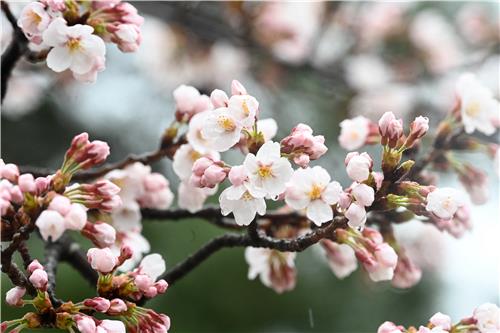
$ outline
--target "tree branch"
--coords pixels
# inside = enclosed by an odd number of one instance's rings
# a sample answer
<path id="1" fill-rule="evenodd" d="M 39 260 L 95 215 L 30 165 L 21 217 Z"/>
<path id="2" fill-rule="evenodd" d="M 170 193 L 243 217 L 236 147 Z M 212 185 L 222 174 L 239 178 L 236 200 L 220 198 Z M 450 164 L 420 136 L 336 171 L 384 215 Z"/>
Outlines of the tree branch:
<path id="1" fill-rule="evenodd" d="M 13 30 L 12 40 L 6 50 L 2 55 L 1 64 L 1 102 L 3 102 L 7 89 L 9 79 L 16 64 L 21 57 L 29 51 L 28 45 L 28 41 L 22 31 L 17 25 L 16 19 L 12 13 L 8 4 L 6 1 L 1 1 L 1 7 L 7 19 L 12 26 Z"/>
<path id="2" fill-rule="evenodd" d="M 194 269 L 216 252 L 224 248 L 239 247 L 261 247 L 273 249 L 284 252 L 301 252 L 324 238 L 335 239 L 335 228 L 347 228 L 347 221 L 343 216 L 339 216 L 329 223 L 303 236 L 293 239 L 278 239 L 263 235 L 256 229 L 252 237 L 247 234 L 242 235 L 236 234 L 226 234 L 213 239 L 206 244 L 194 253 L 168 271 L 161 277 L 171 285 Z M 250 225 L 257 225 L 255 221 Z"/>

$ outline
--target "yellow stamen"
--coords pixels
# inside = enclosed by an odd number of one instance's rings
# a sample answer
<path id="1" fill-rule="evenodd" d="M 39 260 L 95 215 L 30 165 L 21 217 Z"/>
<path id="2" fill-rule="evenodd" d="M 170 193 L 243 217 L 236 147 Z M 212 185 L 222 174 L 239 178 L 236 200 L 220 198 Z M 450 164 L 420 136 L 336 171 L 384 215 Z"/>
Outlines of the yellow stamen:
<path id="1" fill-rule="evenodd" d="M 76 51 L 81 48 L 80 44 L 80 40 L 75 38 L 70 38 L 67 42 L 66 44 L 70 51 L 72 52 Z"/>
<path id="2" fill-rule="evenodd" d="M 31 20 L 35 22 L 37 25 L 42 21 L 42 17 L 35 12 L 33 11 L 31 11 L 29 15 L 30 15 Z"/>
<path id="3" fill-rule="evenodd" d="M 242 103 L 242 108 L 245 115 L 248 116 L 250 113 L 250 111 L 247 104 L 246 100 L 245 99 Z"/>
<path id="4" fill-rule="evenodd" d="M 194 161 L 195 161 L 201 157 L 202 155 L 198 152 L 194 150 L 192 150 L 189 155 L 190 155 L 191 160 Z"/>
<path id="5" fill-rule="evenodd" d="M 219 126 L 223 128 L 226 132 L 230 132 L 235 130 L 236 126 L 235 122 L 230 118 L 226 116 L 220 115 L 222 116 L 219 116 L 217 121 Z"/>
<path id="6" fill-rule="evenodd" d="M 314 184 L 310 192 L 309 191 L 309 196 L 311 200 L 315 200 L 321 198 L 322 190 L 323 192 L 323 187 L 320 186 L 316 184 Z"/>
<path id="7" fill-rule="evenodd" d="M 471 117 L 475 117 L 480 113 L 481 109 L 479 102 L 475 101 L 474 101 L 467 104 L 465 111 L 466 114 Z"/>
<path id="8" fill-rule="evenodd" d="M 273 175 L 272 173 L 272 169 L 270 165 L 261 165 L 258 170 L 258 174 L 261 178 L 265 178 L 272 177 Z"/>
<path id="9" fill-rule="evenodd" d="M 253 200 L 253 196 L 247 191 L 245 191 L 242 196 L 241 199 L 245 201 L 248 201 Z"/>

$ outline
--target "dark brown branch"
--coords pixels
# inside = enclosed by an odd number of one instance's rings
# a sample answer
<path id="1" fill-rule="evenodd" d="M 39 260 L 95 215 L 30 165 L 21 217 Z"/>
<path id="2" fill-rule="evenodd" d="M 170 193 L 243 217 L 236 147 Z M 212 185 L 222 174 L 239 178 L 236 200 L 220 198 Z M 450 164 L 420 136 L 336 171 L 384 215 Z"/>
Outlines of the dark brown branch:
<path id="1" fill-rule="evenodd" d="M 13 27 L 13 34 L 12 39 L 6 50 L 2 55 L 1 64 L 1 101 L 3 102 L 7 89 L 8 81 L 16 64 L 21 57 L 29 51 L 28 45 L 28 41 L 22 31 L 17 25 L 16 19 L 10 10 L 9 4 L 5 1 L 1 1 L 1 7 L 7 19 Z"/>
<path id="2" fill-rule="evenodd" d="M 314 230 L 307 234 L 294 239 L 277 239 L 263 235 L 256 230 L 253 233 L 252 237 L 247 234 L 242 235 L 234 234 L 227 234 L 213 239 L 193 254 L 180 263 L 175 266 L 164 274 L 161 278 L 165 279 L 171 286 L 178 280 L 186 275 L 216 252 L 224 248 L 237 247 L 244 247 L 248 246 L 275 249 L 284 252 L 301 252 L 324 238 L 335 239 L 335 229 L 340 228 L 346 228 L 347 224 L 345 217 L 336 217 L 334 221 Z M 251 225 L 256 225 L 255 220 Z"/>
<path id="3" fill-rule="evenodd" d="M 82 251 L 79 244 L 71 239 L 69 238 L 61 257 L 61 261 L 67 262 L 69 264 L 76 270 L 88 281 L 91 286 L 95 286 L 97 282 L 98 278 L 98 274 L 90 265 L 87 260 L 86 255 Z"/>
<path id="4" fill-rule="evenodd" d="M 44 266 L 47 273 L 48 279 L 48 286 L 47 291 L 53 306 L 56 307 L 60 306 L 63 302 L 56 297 L 55 289 L 56 291 L 56 283 L 57 267 L 65 250 L 64 240 L 60 239 L 59 241 L 55 242 L 47 242 L 45 246 L 45 261 Z"/>
<path id="5" fill-rule="evenodd" d="M 10 243 L 1 253 L 2 272 L 6 273 L 14 285 L 26 288 L 31 295 L 35 295 L 36 291 L 32 285 L 28 280 L 26 276 L 17 266 L 13 261 L 13 255 L 19 248 L 23 242 L 29 239 L 31 233 L 34 229 L 34 224 L 30 223 L 20 228 L 19 231 L 14 234 Z"/>
<path id="6" fill-rule="evenodd" d="M 25 242 L 21 242 L 18 248 L 19 255 L 20 254 L 23 261 L 24 266 L 25 270 L 32 261 L 32 259 L 29 253 L 29 250 Z"/>

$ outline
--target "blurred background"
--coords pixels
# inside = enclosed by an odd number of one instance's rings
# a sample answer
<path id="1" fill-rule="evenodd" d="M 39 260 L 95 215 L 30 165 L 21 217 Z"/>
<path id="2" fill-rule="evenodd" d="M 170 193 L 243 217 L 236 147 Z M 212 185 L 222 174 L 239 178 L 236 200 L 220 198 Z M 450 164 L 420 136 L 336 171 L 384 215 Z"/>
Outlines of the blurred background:
<path id="1" fill-rule="evenodd" d="M 43 64 L 19 63 L 11 80 L 1 114 L 2 159 L 22 165 L 58 168 L 70 140 L 76 134 L 86 130 L 94 138 L 108 141 L 112 149 L 111 160 L 121 160 L 128 154 L 155 150 L 162 132 L 174 118 L 173 90 L 181 84 L 189 84 L 208 94 L 216 87 L 229 92 L 231 79 L 237 79 L 260 101 L 261 118 L 274 117 L 280 126 L 276 139 L 281 139 L 299 122 L 307 123 L 319 134 L 324 134 L 329 150 L 319 163 L 345 186 L 349 184 L 342 165 L 346 152 L 338 147 L 339 121 L 360 114 L 375 120 L 388 110 L 407 120 L 421 114 L 429 117 L 434 127 L 453 106 L 455 80 L 461 73 L 472 72 L 499 97 L 500 35 L 499 2 L 324 3 L 218 2 L 132 2 L 145 18 L 142 45 L 137 53 L 122 54 L 112 44 L 107 45 L 106 69 L 92 86 L 78 83 L 71 76 L 52 72 Z M 500 267 L 499 182 L 493 162 L 484 155 L 467 155 L 462 157 L 487 170 L 490 177 L 490 201 L 472 210 L 474 228 L 459 240 L 416 221 L 399 226 L 396 231 L 424 271 L 422 282 L 408 291 L 397 290 L 385 283 L 371 283 L 360 269 L 343 281 L 332 274 L 322 256 L 313 247 L 297 256 L 298 279 L 296 289 L 281 296 L 248 277 L 242 249 L 226 249 L 216 254 L 161 296 L 148 303 L 155 309 L 167 313 L 172 319 L 172 332 L 374 332 L 383 321 L 390 320 L 404 325 L 424 323 L 437 310 L 448 314 L 455 320 L 470 315 L 475 306 L 487 301 L 499 303 Z M 200 221 L 187 220 L 181 223 L 144 222 L 144 234 L 150 240 L 153 252 L 161 253 L 171 267 L 221 231 Z M 93 288 L 65 263 L 59 267 L 57 293 L 60 298 L 78 300 L 94 294 Z M 153 166 L 166 175 L 175 191 L 178 181 L 168 160 Z M 461 187 L 454 174 L 439 174 L 439 185 Z M 2 51 L 9 43 L 11 28 L 2 16 Z M 12 319 L 23 313 L 2 304 L 2 320 Z M 36 258 L 43 258 L 42 244 L 36 238 L 30 242 Z M 2 295 L 12 285 L 2 275 Z M 24 4 L 9 1 L 17 14 Z M 243 158 L 236 154 L 229 157 L 239 161 Z M 379 155 L 376 149 L 367 148 L 369 152 Z"/>

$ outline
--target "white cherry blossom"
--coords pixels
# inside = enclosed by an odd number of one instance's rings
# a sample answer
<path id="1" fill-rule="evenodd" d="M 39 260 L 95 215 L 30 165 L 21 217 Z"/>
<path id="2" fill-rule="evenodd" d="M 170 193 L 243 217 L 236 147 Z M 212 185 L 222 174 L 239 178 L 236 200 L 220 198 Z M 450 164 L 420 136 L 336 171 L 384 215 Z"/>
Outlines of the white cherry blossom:
<path id="1" fill-rule="evenodd" d="M 442 219 L 449 220 L 454 216 L 458 209 L 466 204 L 466 200 L 464 194 L 458 190 L 451 188 L 445 187 L 443 188 L 439 188 L 431 192 L 427 196 L 427 201 L 426 210 L 433 213 L 433 214 Z"/>
<path id="2" fill-rule="evenodd" d="M 460 110 L 464 128 L 467 133 L 471 133 L 477 130 L 486 135 L 491 135 L 496 131 L 495 124 L 499 122 L 500 112 L 500 104 L 493 96 L 492 92 L 487 88 L 481 84 L 473 74 L 468 73 L 461 76 L 457 84 L 457 93 L 460 100 Z"/>
<path id="3" fill-rule="evenodd" d="M 343 120 L 340 124 L 341 129 L 340 134 L 338 139 L 341 147 L 347 150 L 354 150 L 358 149 L 364 145 L 369 135 L 370 127 L 369 128 L 370 121 L 366 118 L 362 116 L 357 116 L 357 117 L 350 119 Z"/>
<path id="4" fill-rule="evenodd" d="M 204 156 L 212 158 L 214 160 L 219 160 L 220 156 L 219 152 L 204 150 L 204 153 L 203 153 L 196 149 L 190 144 L 184 144 L 179 147 L 175 153 L 173 158 L 173 162 L 172 166 L 174 171 L 181 180 L 188 180 L 191 176 L 194 163 L 199 158 Z"/>
<path id="5" fill-rule="evenodd" d="M 66 229 L 64 217 L 59 213 L 55 211 L 49 210 L 44 210 L 37 219 L 35 223 L 39 229 L 43 239 L 47 241 L 50 237 L 53 242 L 60 238 Z"/>
<path id="6" fill-rule="evenodd" d="M 305 209 L 307 217 L 317 225 L 320 226 L 322 223 L 333 220 L 333 212 L 331 205 L 335 204 L 339 201 L 342 190 L 341 186 L 337 181 L 330 182 L 331 178 L 327 171 L 323 168 L 319 166 L 312 167 L 314 168 L 299 169 L 295 171 L 291 178 L 285 193 L 285 202 L 291 207 L 298 210 Z"/>
<path id="7" fill-rule="evenodd" d="M 257 214 L 264 215 L 266 211 L 266 204 L 263 196 L 259 197 L 255 197 L 242 185 L 238 187 L 232 186 L 224 190 L 219 197 L 220 206 L 222 215 L 226 216 L 233 212 L 235 222 L 239 225 L 249 225 Z"/>
<path id="8" fill-rule="evenodd" d="M 67 26 L 66 21 L 61 18 L 56 18 L 43 33 L 43 40 L 46 45 L 52 47 L 47 56 L 47 66 L 56 72 L 61 72 L 67 69 L 78 75 L 82 75 L 88 73 L 93 70 L 95 63 L 103 58 L 105 54 L 105 48 L 104 41 L 98 36 L 93 34 L 94 29 L 91 26 L 78 24 L 71 26 Z"/>
<path id="9" fill-rule="evenodd" d="M 286 184 L 292 176 L 293 170 L 289 161 L 285 158 L 281 157 L 280 150 L 280 144 L 276 142 L 268 141 L 260 148 L 256 155 L 250 153 L 246 157 L 243 164 L 249 176 L 250 183 L 257 188 L 264 190 L 269 197 L 274 197 L 284 192 L 286 188 Z"/>
<path id="10" fill-rule="evenodd" d="M 253 96 L 247 95 L 233 95 L 229 100 L 228 106 L 232 114 L 240 121 L 243 126 L 248 128 L 252 127 L 255 122 L 255 118 L 259 107 L 259 103 Z"/>
<path id="11" fill-rule="evenodd" d="M 220 152 L 227 151 L 237 143 L 240 139 L 241 132 L 243 125 L 237 115 L 233 113 L 231 109 L 223 107 L 210 111 L 210 112 L 206 118 L 203 126 L 201 129 L 201 135 L 205 138 L 210 138 L 209 146 L 213 149 Z"/>

